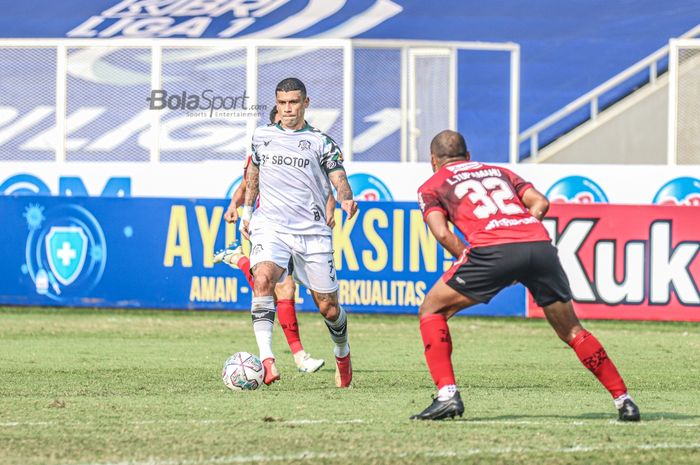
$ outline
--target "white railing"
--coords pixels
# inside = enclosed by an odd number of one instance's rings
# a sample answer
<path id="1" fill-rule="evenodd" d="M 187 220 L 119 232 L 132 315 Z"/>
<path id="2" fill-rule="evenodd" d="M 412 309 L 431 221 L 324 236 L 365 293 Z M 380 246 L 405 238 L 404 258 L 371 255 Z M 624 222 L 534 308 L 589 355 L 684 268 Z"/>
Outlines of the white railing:
<path id="1" fill-rule="evenodd" d="M 589 107 L 589 114 L 588 121 L 597 119 L 599 112 L 599 100 L 601 96 L 627 82 L 646 69 L 648 70 L 649 84 L 655 84 L 659 74 L 659 62 L 669 56 L 669 46 L 666 45 L 580 97 L 546 118 L 526 129 L 519 135 L 518 140 L 519 144 L 529 141 L 530 151 L 529 155 L 533 160 L 537 158 L 540 148 L 540 134 L 547 129 L 558 123 L 576 111 L 587 106 Z M 700 35 L 700 24 L 681 36 L 681 38 L 692 38 Z"/>
<path id="2" fill-rule="evenodd" d="M 131 38 L 100 39 L 0 39 L 0 49 L 45 48 L 55 50 L 56 69 L 55 84 L 51 90 L 55 95 L 55 125 L 44 133 L 50 136 L 55 155 L 54 160 L 61 162 L 72 159 L 68 142 L 71 134 L 69 108 L 72 97 L 67 90 L 69 78 L 74 82 L 80 77 L 71 76 L 71 57 L 69 49 L 88 48 L 117 50 L 126 48 L 141 49 L 150 56 L 150 89 L 160 89 L 166 84 L 164 77 L 164 51 L 171 49 L 192 48 L 226 51 L 238 50 L 245 53 L 245 85 L 251 102 L 258 102 L 259 69 L 261 64 L 259 52 L 264 49 L 290 49 L 284 58 L 294 58 L 293 48 L 309 51 L 317 49 L 333 49 L 342 54 L 342 83 L 337 83 L 337 106 L 341 113 L 342 128 L 335 137 L 342 142 L 345 155 L 348 160 L 353 159 L 353 128 L 354 82 L 362 82 L 361 70 L 354 68 L 354 51 L 365 49 L 385 49 L 401 51 L 401 87 L 395 91 L 400 95 L 400 126 L 401 148 L 400 161 L 417 161 L 425 158 L 424 149 L 418 154 L 416 141 L 420 138 L 421 147 L 425 147 L 425 139 L 433 136 L 418 126 L 420 111 L 415 104 L 420 87 L 414 85 L 416 76 L 410 74 L 412 57 L 434 56 L 448 59 L 448 76 L 434 76 L 434 85 L 440 87 L 447 86 L 445 107 L 435 118 L 444 122 L 444 127 L 457 128 L 457 70 L 458 52 L 464 50 L 507 52 L 510 56 L 510 70 L 509 95 L 508 133 L 510 161 L 517 160 L 518 151 L 520 74 L 520 52 L 518 44 L 506 43 L 407 40 L 343 39 L 138 39 Z M 162 112 L 152 111 L 148 118 L 148 129 L 141 133 L 139 143 L 145 143 L 148 160 L 156 163 L 162 160 L 164 151 L 173 149 L 163 145 L 166 120 Z M 244 133 L 248 145 L 257 120 L 235 121 Z M 236 151 L 244 151 L 242 137 L 236 143 Z M 196 147 L 193 151 L 206 152 L 207 147 Z M 382 68 L 369 71 L 373 73 L 382 72 Z M 135 115 L 143 109 L 131 109 Z M 0 160 L 4 159 L 0 145 Z"/>

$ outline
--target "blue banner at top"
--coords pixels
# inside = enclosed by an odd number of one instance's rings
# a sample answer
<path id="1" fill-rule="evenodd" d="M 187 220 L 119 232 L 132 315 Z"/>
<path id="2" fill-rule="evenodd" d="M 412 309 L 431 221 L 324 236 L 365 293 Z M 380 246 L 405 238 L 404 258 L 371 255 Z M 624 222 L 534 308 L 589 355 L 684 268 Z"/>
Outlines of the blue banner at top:
<path id="1" fill-rule="evenodd" d="M 0 211 L 5 233 L 0 249 L 3 259 L 0 263 L 0 304 L 103 307 L 248 310 L 252 293 L 241 271 L 211 262 L 214 251 L 236 239 L 237 229 L 222 220 L 226 201 L 125 198 L 1 196 Z M 453 261 L 436 242 L 425 226 L 416 203 L 361 202 L 359 214 L 347 221 L 338 209 L 333 235 L 340 302 L 353 312 L 415 313 L 432 285 Z M 525 316 L 525 292 L 523 286 L 513 286 L 506 289 L 489 304 L 473 307 L 467 314 Z M 310 295 L 302 287 L 297 296 L 297 308 L 304 310 L 316 309 Z"/>

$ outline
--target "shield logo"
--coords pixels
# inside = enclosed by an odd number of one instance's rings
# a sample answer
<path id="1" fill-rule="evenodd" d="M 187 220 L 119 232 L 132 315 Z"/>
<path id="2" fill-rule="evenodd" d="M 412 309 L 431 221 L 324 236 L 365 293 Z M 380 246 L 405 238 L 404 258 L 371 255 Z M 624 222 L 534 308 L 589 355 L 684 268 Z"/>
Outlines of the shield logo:
<path id="1" fill-rule="evenodd" d="M 45 238 L 46 252 L 50 269 L 58 281 L 64 285 L 68 285 L 75 281 L 82 270 L 86 256 L 88 240 L 82 228 L 78 226 L 53 226 L 49 231 Z"/>

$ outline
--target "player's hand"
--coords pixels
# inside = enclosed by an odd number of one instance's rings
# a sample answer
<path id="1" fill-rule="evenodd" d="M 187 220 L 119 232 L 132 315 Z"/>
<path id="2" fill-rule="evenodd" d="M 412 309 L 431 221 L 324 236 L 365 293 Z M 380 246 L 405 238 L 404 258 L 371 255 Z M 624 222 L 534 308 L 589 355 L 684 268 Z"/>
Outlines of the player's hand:
<path id="1" fill-rule="evenodd" d="M 336 204 L 334 200 L 333 202 L 329 202 L 326 208 L 326 216 L 327 220 L 326 222 L 328 226 L 332 229 L 335 225 L 336 224 L 334 212 L 335 212 Z"/>
<path id="2" fill-rule="evenodd" d="M 224 220 L 228 223 L 235 223 L 238 219 L 239 215 L 236 207 L 234 204 L 230 204 L 227 210 L 224 215 Z"/>
<path id="3" fill-rule="evenodd" d="M 340 205 L 341 205 L 341 209 L 347 213 L 348 217 L 348 219 L 352 218 L 354 216 L 358 209 L 357 203 L 355 200 L 349 199 L 351 200 L 343 200 Z"/>
<path id="4" fill-rule="evenodd" d="M 242 219 L 239 225 L 239 230 L 243 238 L 247 239 L 245 240 L 250 240 L 249 233 L 249 221 L 245 220 Z"/>

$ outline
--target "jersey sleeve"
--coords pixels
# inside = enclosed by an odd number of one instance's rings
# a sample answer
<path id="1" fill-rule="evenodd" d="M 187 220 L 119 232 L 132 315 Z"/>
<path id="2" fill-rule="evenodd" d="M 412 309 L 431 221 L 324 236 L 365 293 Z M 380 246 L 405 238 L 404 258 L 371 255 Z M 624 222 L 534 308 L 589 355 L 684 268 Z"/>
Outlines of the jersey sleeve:
<path id="1" fill-rule="evenodd" d="M 438 195 L 434 190 L 427 186 L 422 186 L 418 191 L 418 199 L 424 220 L 431 211 L 441 211 L 446 217 L 448 215 L 446 210 L 442 204 Z"/>
<path id="2" fill-rule="evenodd" d="M 343 163 L 343 156 L 340 148 L 333 139 L 322 133 L 322 144 L 320 162 L 322 168 L 327 174 L 340 169 L 344 170 Z"/>
<path id="3" fill-rule="evenodd" d="M 511 171 L 506 169 L 502 169 L 502 171 L 507 177 L 510 181 L 513 186 L 518 197 L 522 197 L 522 195 L 525 191 L 533 186 L 533 184 L 523 179 L 515 173 Z"/>

